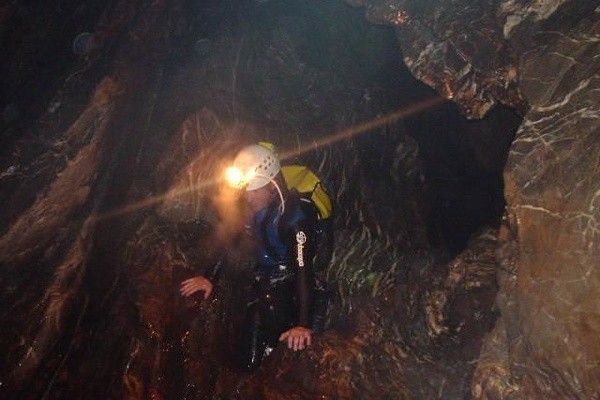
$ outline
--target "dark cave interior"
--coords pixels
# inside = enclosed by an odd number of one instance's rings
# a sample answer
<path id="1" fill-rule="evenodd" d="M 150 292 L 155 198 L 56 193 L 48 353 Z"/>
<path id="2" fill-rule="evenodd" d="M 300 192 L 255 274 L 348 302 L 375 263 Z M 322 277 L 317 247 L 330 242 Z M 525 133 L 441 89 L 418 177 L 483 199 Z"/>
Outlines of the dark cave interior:
<path id="1" fill-rule="evenodd" d="M 79 151 L 91 142 L 105 115 L 111 114 L 105 137 L 84 173 L 91 187 L 83 200 L 61 214 L 63 225 L 52 226 L 24 238 L 21 250 L 2 260 L 2 287 L 4 359 L 0 370 L 4 389 L 23 398 L 65 398 L 76 394 L 84 398 L 124 398 L 124 393 L 138 393 L 140 398 L 160 397 L 153 390 L 162 391 L 164 398 L 212 398 L 192 393 L 235 384 L 239 398 L 259 398 L 253 384 L 232 374 L 217 378 L 221 357 L 190 341 L 211 334 L 210 345 L 225 352 L 210 327 L 228 315 L 221 304 L 232 298 L 239 278 L 230 273 L 231 284 L 215 302 L 201 306 L 173 298 L 177 282 L 191 272 L 178 263 L 175 248 L 204 268 L 214 259 L 203 226 L 212 224 L 212 207 L 189 214 L 178 202 L 142 202 L 146 198 L 164 197 L 193 163 L 214 165 L 214 157 L 231 157 L 231 146 L 263 137 L 288 149 L 321 140 L 339 132 L 430 101 L 434 104 L 293 159 L 316 166 L 320 164 L 337 201 L 338 261 L 351 245 L 354 233 L 366 229 L 393 244 L 370 255 L 383 264 L 364 273 L 365 279 L 349 282 L 356 290 L 340 287 L 344 303 L 333 308 L 330 325 L 349 338 L 355 329 L 343 323 L 351 304 L 390 309 L 380 314 L 408 323 L 402 333 L 416 355 L 420 345 L 461 361 L 445 361 L 433 370 L 411 366 L 402 382 L 426 373 L 430 382 L 417 398 L 428 398 L 449 375 L 448 391 L 454 396 L 466 395 L 473 366 L 456 373 L 478 354 L 481 337 L 490 330 L 496 318 L 492 305 L 496 288 L 493 279 L 477 293 L 462 293 L 445 306 L 459 311 L 449 319 L 452 340 L 446 344 L 427 339 L 424 319 L 397 305 L 443 284 L 435 268 L 459 255 L 478 232 L 499 227 L 505 207 L 503 173 L 510 147 L 523 116 L 499 104 L 482 120 L 465 119 L 456 105 L 413 77 L 407 69 L 393 28 L 367 22 L 362 9 L 340 1 L 182 1 L 170 8 L 163 2 L 112 2 L 84 1 L 14 2 L 0 7 L 0 43 L 4 56 L 0 62 L 0 107 L 3 111 L 0 129 L 0 233 L 8 235 L 21 216 L 57 187 L 52 182 L 79 159 Z M 406 288 L 378 292 L 371 284 L 381 273 Z M 61 298 L 57 333 L 45 325 L 53 299 Z M 205 126 L 195 139 L 180 132 L 191 119 Z M 109 106 L 86 122 L 82 118 L 95 102 Z M 97 91 L 107 74 L 117 78 L 120 87 Z M 81 266 L 81 271 L 56 282 L 65 266 Z M 26 357 L 32 342 L 41 344 L 34 362 Z M 385 274 L 390 259 L 410 263 Z M 88 227 L 85 220 L 91 214 L 110 216 Z M 90 42 L 72 44 L 85 31 L 95 34 Z M 207 368 L 205 363 L 213 363 L 204 378 L 189 378 L 193 372 Z M 487 314 L 467 323 L 472 306 Z M 91 245 L 73 251 L 72 244 L 91 237 Z M 199 308 L 209 315 L 210 324 L 196 315 Z M 326 335 L 320 352 L 336 341 Z M 169 275 L 167 288 L 161 288 L 161 273 Z M 366 290 L 380 295 L 377 301 L 364 296 Z M 269 365 L 257 375 L 268 381 Z M 286 355 L 275 354 L 272 364 L 286 359 Z M 64 194 L 80 195 L 65 184 Z M 361 315 L 348 318 L 361 327 Z M 328 398 L 352 398 L 341 392 Z M 269 398 L 302 398 L 280 394 Z M 343 287 L 345 281 L 338 275 L 334 280 Z M 42 217 L 55 211 L 43 207 Z"/>
<path id="2" fill-rule="evenodd" d="M 187 2 L 185 11 L 192 22 L 168 45 L 169 63 L 165 67 L 162 85 L 173 87 L 165 94 L 173 97 L 156 106 L 161 114 L 154 122 L 167 132 L 175 129 L 187 115 L 201 107 L 205 99 L 193 82 L 193 69 L 200 68 L 209 56 L 211 44 L 225 38 L 238 45 L 247 62 L 253 62 L 277 36 L 284 37 L 293 48 L 296 57 L 294 66 L 264 72 L 263 82 L 257 82 L 257 76 L 239 70 L 230 72 L 241 75 L 233 94 L 217 93 L 210 96 L 234 96 L 245 114 L 233 116 L 242 119 L 267 119 L 319 135 L 331 133 L 322 121 L 327 115 L 312 115 L 301 109 L 286 112 L 299 114 L 287 118 L 270 112 L 270 100 L 291 105 L 307 91 L 301 76 L 304 65 L 332 76 L 337 84 L 347 87 L 348 102 L 360 111 L 352 122 L 359 123 L 439 95 L 411 75 L 401 61 L 402 56 L 392 28 L 367 23 L 360 9 L 335 1 L 312 3 L 287 1 L 283 2 L 250 2 L 237 4 L 225 2 Z M 510 110 L 499 106 L 481 121 L 467 121 L 450 101 L 403 119 L 404 129 L 418 143 L 429 207 L 427 222 L 430 244 L 455 254 L 464 248 L 469 237 L 482 226 L 497 224 L 504 209 L 502 173 L 509 147 L 521 118 Z M 51 107 L 60 105 L 63 116 L 52 129 L 58 133 L 67 128 L 87 100 L 87 93 L 110 68 L 111 46 L 106 44 L 91 66 L 86 66 L 77 93 L 69 93 L 71 101 L 61 104 L 59 88 L 82 61 L 70 45 L 81 32 L 93 31 L 97 20 L 117 3 L 112 1 L 105 5 L 95 2 L 61 2 L 55 5 L 18 6 L 11 16 L 5 7 L 5 24 L 2 46 L 8 56 L 1 65 L 3 81 L 0 106 L 3 110 L 2 133 L 4 169 L 10 168 L 12 143 L 20 141 L 26 142 L 28 158 L 33 158 L 45 149 L 51 139 L 43 137 L 33 122 Z M 377 133 L 373 130 L 358 139 L 374 160 L 380 157 L 381 148 L 367 137 Z M 33 201 L 33 191 L 29 199 L 7 199 L 22 206 Z M 197 43 L 203 43 L 205 48 L 199 51 Z M 15 206 L 4 203 L 4 210 Z M 373 165 L 375 174 L 380 166 Z M 314 100 L 322 103 L 326 97 Z"/>

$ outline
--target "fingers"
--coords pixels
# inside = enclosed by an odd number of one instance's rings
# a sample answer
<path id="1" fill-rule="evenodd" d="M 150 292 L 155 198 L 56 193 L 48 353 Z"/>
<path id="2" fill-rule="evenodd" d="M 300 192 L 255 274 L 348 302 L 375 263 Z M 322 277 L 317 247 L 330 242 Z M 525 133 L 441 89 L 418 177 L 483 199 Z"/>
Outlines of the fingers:
<path id="1" fill-rule="evenodd" d="M 300 333 L 296 335 L 295 334 L 291 341 L 291 347 L 290 344 L 290 340 L 288 340 L 288 346 L 289 348 L 295 350 L 293 351 L 303 350 L 306 346 L 305 347 L 305 342 L 307 339 L 306 334 L 302 333 Z"/>
<path id="2" fill-rule="evenodd" d="M 288 348 L 293 349 L 295 352 L 297 349 L 295 347 L 296 336 L 294 335 L 290 335 L 288 338 L 287 345 L 288 343 Z"/>
<path id="3" fill-rule="evenodd" d="M 209 284 L 204 290 L 204 300 L 205 300 L 211 295 L 212 291 L 212 284 Z"/>
<path id="4" fill-rule="evenodd" d="M 194 278 L 190 278 L 183 281 L 182 282 L 181 284 L 184 285 L 193 283 L 196 279 L 198 277 L 192 277 Z"/>
<path id="5" fill-rule="evenodd" d="M 305 343 L 306 338 L 302 335 L 295 337 L 294 347 L 294 351 L 303 350 L 305 347 L 304 343 Z"/>
<path id="6" fill-rule="evenodd" d="M 187 286 L 189 287 L 182 288 L 180 291 L 181 295 L 185 297 L 188 297 L 193 294 L 199 290 L 198 288 Z"/>
<path id="7" fill-rule="evenodd" d="M 180 290 L 181 295 L 187 297 L 199 291 L 204 291 L 204 299 L 208 298 L 212 292 L 213 286 L 210 281 L 203 277 L 202 276 L 191 278 L 186 280 L 181 283 Z"/>
<path id="8" fill-rule="evenodd" d="M 302 350 L 311 345 L 311 341 L 312 331 L 308 329 L 301 327 L 295 327 L 283 333 L 279 338 L 280 341 L 286 341 L 289 348 L 295 351 Z"/>
<path id="9" fill-rule="evenodd" d="M 180 294 L 186 297 L 189 296 L 198 290 L 195 284 L 189 280 L 182 282 L 181 286 L 180 287 Z"/>
<path id="10" fill-rule="evenodd" d="M 196 281 L 192 280 L 188 280 L 183 282 L 180 288 L 180 293 L 184 296 L 189 296 L 197 291 L 201 288 Z"/>

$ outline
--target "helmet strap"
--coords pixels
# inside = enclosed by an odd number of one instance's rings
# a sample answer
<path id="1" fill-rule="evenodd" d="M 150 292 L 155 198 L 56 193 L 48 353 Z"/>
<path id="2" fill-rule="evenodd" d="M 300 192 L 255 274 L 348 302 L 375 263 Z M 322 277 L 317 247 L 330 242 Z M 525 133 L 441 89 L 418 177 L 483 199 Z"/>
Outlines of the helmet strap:
<path id="1" fill-rule="evenodd" d="M 270 179 L 271 182 L 275 187 L 277 191 L 280 198 L 280 207 L 279 205 L 280 211 L 280 213 L 282 216 L 285 210 L 285 201 L 283 195 L 283 194 L 279 185 L 274 179 Z"/>
<path id="2" fill-rule="evenodd" d="M 280 199 L 280 203 L 279 207 L 280 211 L 280 215 L 284 215 L 283 214 L 285 210 L 285 201 L 282 190 L 281 189 L 279 184 L 272 178 L 270 178 L 264 175 L 260 174 L 261 175 L 256 175 L 258 176 L 269 179 L 269 180 L 274 186 L 275 187 Z"/>

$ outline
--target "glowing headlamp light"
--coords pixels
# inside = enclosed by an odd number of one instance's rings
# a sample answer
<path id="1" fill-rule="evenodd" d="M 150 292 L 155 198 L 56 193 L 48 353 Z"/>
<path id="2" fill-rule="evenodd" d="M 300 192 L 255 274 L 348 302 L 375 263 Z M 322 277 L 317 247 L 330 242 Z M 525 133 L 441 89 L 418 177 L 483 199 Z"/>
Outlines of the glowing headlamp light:
<path id="1" fill-rule="evenodd" d="M 254 171 L 248 171 L 245 173 L 238 167 L 233 166 L 226 169 L 225 174 L 226 179 L 229 185 L 235 188 L 239 189 L 246 185 L 255 175 Z"/>

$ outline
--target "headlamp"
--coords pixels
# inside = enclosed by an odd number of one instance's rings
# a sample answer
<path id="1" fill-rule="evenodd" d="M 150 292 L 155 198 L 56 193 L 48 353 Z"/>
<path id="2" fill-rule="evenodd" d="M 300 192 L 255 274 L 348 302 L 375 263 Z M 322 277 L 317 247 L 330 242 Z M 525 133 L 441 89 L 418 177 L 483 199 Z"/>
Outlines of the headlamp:
<path id="1" fill-rule="evenodd" d="M 225 177 L 229 185 L 235 188 L 241 188 L 243 185 L 243 174 L 242 172 L 239 168 L 231 166 L 233 167 L 228 167 L 225 172 Z"/>
<path id="2" fill-rule="evenodd" d="M 251 179 L 256 175 L 254 171 L 249 171 L 243 172 L 240 168 L 233 166 L 226 168 L 225 175 L 226 179 L 229 185 L 235 188 L 239 189 L 243 187 L 248 184 Z"/>
<path id="3" fill-rule="evenodd" d="M 239 151 L 229 168 L 225 172 L 225 177 L 229 185 L 238 189 L 244 188 L 248 191 L 256 190 L 265 186 L 271 182 L 276 177 L 280 170 L 280 164 L 278 159 L 272 149 L 261 144 L 255 144 L 246 147 Z"/>

